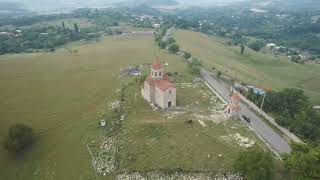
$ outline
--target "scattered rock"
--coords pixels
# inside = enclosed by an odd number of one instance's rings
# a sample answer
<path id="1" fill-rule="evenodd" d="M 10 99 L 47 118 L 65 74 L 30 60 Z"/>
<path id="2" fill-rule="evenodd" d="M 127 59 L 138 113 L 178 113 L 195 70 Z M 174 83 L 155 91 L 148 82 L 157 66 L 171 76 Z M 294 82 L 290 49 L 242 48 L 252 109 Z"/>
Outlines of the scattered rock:
<path id="1" fill-rule="evenodd" d="M 96 156 L 93 160 L 92 163 L 93 167 L 95 168 L 97 173 L 104 175 L 105 175 L 113 171 L 115 167 L 115 154 L 116 150 L 115 141 L 113 138 L 106 138 L 105 141 L 103 141 L 100 147 L 100 149 Z"/>
<path id="2" fill-rule="evenodd" d="M 203 122 L 205 121 L 199 120 L 198 121 L 202 127 L 206 127 L 207 125 Z"/>
<path id="3" fill-rule="evenodd" d="M 238 133 L 237 133 L 233 135 L 233 139 L 236 140 L 239 145 L 239 146 L 246 147 L 252 147 L 255 143 L 255 141 L 248 138 L 242 136 Z"/>
<path id="4" fill-rule="evenodd" d="M 111 102 L 110 105 L 111 109 L 115 109 L 120 107 L 120 101 L 113 101 L 115 102 Z"/>

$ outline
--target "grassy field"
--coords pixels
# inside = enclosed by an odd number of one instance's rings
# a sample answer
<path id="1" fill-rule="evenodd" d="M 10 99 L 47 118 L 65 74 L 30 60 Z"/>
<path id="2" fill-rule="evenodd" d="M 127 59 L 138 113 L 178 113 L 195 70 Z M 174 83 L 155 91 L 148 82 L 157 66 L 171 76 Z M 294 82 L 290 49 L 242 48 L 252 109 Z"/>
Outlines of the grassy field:
<path id="1" fill-rule="evenodd" d="M 249 84 L 253 84 L 260 87 L 278 90 L 289 87 L 292 88 L 302 88 L 310 98 L 311 102 L 315 104 L 320 104 L 320 99 L 319 85 L 320 83 L 320 65 L 312 65 L 308 64 L 302 65 L 289 62 L 288 58 L 283 56 L 275 57 L 273 55 L 256 52 L 246 47 L 244 56 L 240 56 L 240 48 L 227 46 L 225 44 L 225 40 L 221 38 L 207 35 L 201 33 L 182 30 L 180 30 L 175 33 L 175 38 L 182 49 L 191 52 L 193 56 L 198 58 L 209 68 L 215 67 L 216 69 L 229 76 L 240 80 Z"/>
<path id="2" fill-rule="evenodd" d="M 0 147 L 0 179 L 57 179 L 61 180 L 78 179 L 107 179 L 113 177 L 107 176 L 98 176 L 94 171 L 91 165 L 91 156 L 86 147 L 87 142 L 99 145 L 105 133 L 98 125 L 101 112 L 110 108 L 110 104 L 120 95 L 118 90 L 122 87 L 121 83 L 129 83 L 127 91 L 127 117 L 117 143 L 119 150 L 117 156 L 119 164 L 116 173 L 130 170 L 145 171 L 157 169 L 170 169 L 227 171 L 232 170 L 232 163 L 239 151 L 243 149 L 233 137 L 236 133 L 256 141 L 260 147 L 265 148 L 253 133 L 242 123 L 237 120 L 223 118 L 220 111 L 223 107 L 220 101 L 202 83 L 194 84 L 187 65 L 182 58 L 158 49 L 155 45 L 152 37 L 135 37 L 113 36 L 96 43 L 85 44 L 77 43 L 70 44 L 70 48 L 78 52 L 74 53 L 58 50 L 54 53 L 46 53 L 7 55 L 0 57 L 0 124 L 0 141 L 2 141 L 10 125 L 17 123 L 24 123 L 34 128 L 40 139 L 32 148 L 16 157 L 9 154 Z M 156 55 L 168 63 L 165 70 L 177 74 L 172 77 L 177 86 L 177 102 L 180 110 L 172 111 L 153 110 L 140 96 L 140 84 L 136 83 L 134 77 L 119 77 L 120 69 L 133 65 L 153 62 Z M 185 119 L 193 119 L 192 125 L 184 123 Z M 149 67 L 145 67 L 143 73 L 149 73 Z M 199 119 L 206 125 L 202 126 Z"/>
<path id="3" fill-rule="evenodd" d="M 124 128 L 126 136 L 123 139 L 124 143 L 120 147 L 121 171 L 138 171 L 142 172 L 159 169 L 166 170 L 191 170 L 220 171 L 224 172 L 233 170 L 232 165 L 239 151 L 243 149 L 231 136 L 239 133 L 243 136 L 256 141 L 259 146 L 263 148 L 265 147 L 257 138 L 246 126 L 245 124 L 233 119 L 229 119 L 221 115 L 221 111 L 225 108 L 218 98 L 203 84 L 188 83 L 176 83 L 178 95 L 177 100 L 178 111 L 153 111 L 149 104 L 148 104 L 140 98 L 131 98 L 129 103 L 128 118 Z M 131 88 L 129 97 L 135 97 L 139 92 L 139 88 L 135 87 Z M 192 125 L 185 123 L 185 120 L 193 120 Z M 201 125 L 198 120 L 204 122 L 206 126 Z"/>
<path id="4" fill-rule="evenodd" d="M 85 146 L 88 129 L 97 124 L 96 118 L 97 108 L 114 96 L 114 90 L 119 88 L 119 82 L 114 76 L 118 73 L 120 68 L 126 67 L 130 64 L 143 63 L 152 63 L 156 54 L 174 67 L 183 67 L 180 59 L 163 51 L 159 51 L 154 45 L 152 37 L 143 37 L 131 38 L 118 36 L 107 38 L 99 43 L 70 47 L 78 50 L 78 53 L 59 52 L 53 53 L 8 55 L 0 57 L 0 124 L 0 141 L 2 141 L 9 126 L 15 123 L 24 123 L 34 128 L 40 137 L 38 142 L 28 151 L 18 157 L 12 157 L 0 147 L 0 179 L 88 179 L 94 175 L 90 162 L 91 158 Z"/>

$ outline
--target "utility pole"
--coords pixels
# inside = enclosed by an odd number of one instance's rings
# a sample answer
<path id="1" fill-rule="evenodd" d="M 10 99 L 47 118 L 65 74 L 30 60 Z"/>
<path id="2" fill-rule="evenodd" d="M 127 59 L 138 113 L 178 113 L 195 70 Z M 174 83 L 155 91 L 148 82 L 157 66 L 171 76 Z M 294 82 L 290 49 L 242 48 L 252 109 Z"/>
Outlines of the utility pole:
<path id="1" fill-rule="evenodd" d="M 266 94 L 265 92 L 263 98 L 261 105 L 261 110 L 263 107 Z"/>

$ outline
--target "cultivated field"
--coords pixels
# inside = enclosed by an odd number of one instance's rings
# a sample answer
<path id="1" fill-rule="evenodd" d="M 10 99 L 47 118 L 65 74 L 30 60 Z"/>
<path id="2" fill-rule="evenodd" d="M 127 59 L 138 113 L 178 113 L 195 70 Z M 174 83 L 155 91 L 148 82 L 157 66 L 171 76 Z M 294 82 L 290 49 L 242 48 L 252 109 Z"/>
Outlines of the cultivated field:
<path id="1" fill-rule="evenodd" d="M 320 78 L 320 65 L 312 65 L 308 64 L 302 65 L 289 62 L 288 58 L 283 56 L 275 57 L 269 54 L 264 54 L 253 51 L 246 46 L 244 57 L 240 55 L 240 48 L 227 46 L 225 44 L 225 40 L 217 37 L 207 35 L 200 33 L 182 30 L 180 30 L 175 33 L 175 37 L 178 43 L 182 48 L 184 50 L 188 51 L 204 63 L 210 69 L 213 67 L 230 77 L 239 79 L 244 82 L 265 88 L 269 88 L 277 90 L 289 87 L 292 88 L 302 88 L 309 97 L 312 103 L 320 103 L 320 94 L 319 90 Z"/>

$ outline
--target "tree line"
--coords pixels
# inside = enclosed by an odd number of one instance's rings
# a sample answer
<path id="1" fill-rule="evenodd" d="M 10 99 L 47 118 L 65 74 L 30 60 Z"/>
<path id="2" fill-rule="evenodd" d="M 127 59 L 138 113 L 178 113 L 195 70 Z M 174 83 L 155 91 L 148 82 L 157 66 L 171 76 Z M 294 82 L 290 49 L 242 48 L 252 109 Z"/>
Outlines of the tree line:
<path id="1" fill-rule="evenodd" d="M 288 88 L 277 92 L 277 91 L 267 93 L 264 100 L 263 110 L 271 114 L 275 117 L 277 123 L 282 126 L 287 128 L 305 140 L 311 143 L 320 144 L 320 114 L 314 109 L 311 106 L 307 96 L 305 95 L 303 90 L 297 89 L 288 89 Z M 263 100 L 263 95 L 259 95 L 254 93 L 251 89 L 249 92 L 245 93 L 246 97 L 251 101 L 260 106 Z"/>

